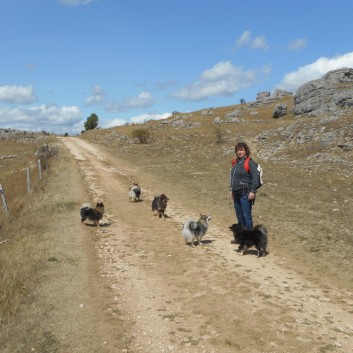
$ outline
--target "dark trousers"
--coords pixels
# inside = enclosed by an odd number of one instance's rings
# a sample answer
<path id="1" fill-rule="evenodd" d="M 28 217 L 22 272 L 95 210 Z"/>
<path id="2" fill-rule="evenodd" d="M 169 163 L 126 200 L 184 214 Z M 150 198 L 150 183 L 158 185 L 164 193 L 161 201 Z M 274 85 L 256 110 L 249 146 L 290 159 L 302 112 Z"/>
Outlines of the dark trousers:
<path id="1" fill-rule="evenodd" d="M 248 194 L 241 194 L 233 193 L 234 206 L 238 223 L 241 227 L 246 229 L 248 230 L 252 230 L 253 228 L 252 211 L 252 201 L 248 199 Z"/>

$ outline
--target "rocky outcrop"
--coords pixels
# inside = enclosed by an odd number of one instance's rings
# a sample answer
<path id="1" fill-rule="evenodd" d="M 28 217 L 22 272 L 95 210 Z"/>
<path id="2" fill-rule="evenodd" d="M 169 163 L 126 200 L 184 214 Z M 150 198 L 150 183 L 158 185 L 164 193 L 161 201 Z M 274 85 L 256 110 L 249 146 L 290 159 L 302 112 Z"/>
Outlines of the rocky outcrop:
<path id="1" fill-rule="evenodd" d="M 294 101 L 293 112 L 297 115 L 301 114 L 318 115 L 324 114 L 328 112 L 335 112 L 340 107 L 348 107 L 353 106 L 353 68 L 341 68 L 343 69 L 334 70 L 329 72 L 320 79 L 307 82 L 299 88 L 294 96 Z"/>
<path id="2" fill-rule="evenodd" d="M 277 89 L 273 92 L 272 97 L 275 99 L 279 99 L 285 96 L 291 95 L 289 96 L 293 95 L 292 93 L 281 89 Z"/>
<path id="3" fill-rule="evenodd" d="M 266 104 L 270 104 L 274 102 L 275 102 L 283 97 L 290 95 L 290 96 L 294 95 L 292 93 L 284 90 L 278 89 L 277 89 L 273 92 L 272 96 L 269 91 L 265 91 L 259 92 L 257 93 L 256 100 L 255 102 L 249 103 L 249 107 L 257 107 Z"/>
<path id="4" fill-rule="evenodd" d="M 270 97 L 270 92 L 266 91 L 262 91 L 264 92 L 258 92 L 256 97 L 256 101 L 261 101 L 265 100 Z"/>

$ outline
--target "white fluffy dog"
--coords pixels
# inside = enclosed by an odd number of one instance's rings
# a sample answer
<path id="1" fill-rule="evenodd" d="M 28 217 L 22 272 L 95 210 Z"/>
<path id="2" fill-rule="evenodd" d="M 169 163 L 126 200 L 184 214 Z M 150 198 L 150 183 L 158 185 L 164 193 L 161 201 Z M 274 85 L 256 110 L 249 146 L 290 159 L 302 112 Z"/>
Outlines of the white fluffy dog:
<path id="1" fill-rule="evenodd" d="M 194 241 L 196 240 L 200 246 L 201 244 L 202 246 L 201 239 L 207 232 L 208 228 L 208 223 L 211 219 L 211 216 L 207 215 L 202 215 L 201 213 L 199 221 L 190 220 L 186 221 L 184 225 L 183 224 L 182 235 L 183 237 L 186 245 L 191 242 L 191 246 L 194 247 Z"/>

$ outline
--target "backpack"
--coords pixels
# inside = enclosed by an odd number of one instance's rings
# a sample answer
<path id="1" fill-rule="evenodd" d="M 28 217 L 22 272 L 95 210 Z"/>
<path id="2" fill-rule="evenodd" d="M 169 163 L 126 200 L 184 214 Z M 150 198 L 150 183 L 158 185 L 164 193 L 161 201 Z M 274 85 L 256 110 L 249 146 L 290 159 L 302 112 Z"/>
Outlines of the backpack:
<path id="1" fill-rule="evenodd" d="M 263 174 L 262 168 L 259 164 L 254 161 L 253 162 L 257 165 L 258 179 L 258 188 L 256 189 L 259 189 L 263 184 L 262 178 Z M 249 172 L 250 171 L 249 162 L 251 158 L 249 157 L 245 159 L 244 166 L 244 167 L 247 172 Z M 236 162 L 236 159 L 233 159 L 232 162 L 232 168 Z"/>

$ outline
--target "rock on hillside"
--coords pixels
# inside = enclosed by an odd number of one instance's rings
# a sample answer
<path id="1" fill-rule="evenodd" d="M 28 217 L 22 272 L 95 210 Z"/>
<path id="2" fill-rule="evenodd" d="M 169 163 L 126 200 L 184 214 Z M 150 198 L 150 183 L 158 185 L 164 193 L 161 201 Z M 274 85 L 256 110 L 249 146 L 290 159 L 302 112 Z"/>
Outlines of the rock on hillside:
<path id="1" fill-rule="evenodd" d="M 294 97 L 294 103 L 293 112 L 297 115 L 301 114 L 318 115 L 324 114 L 328 112 L 335 112 L 340 107 L 349 107 L 353 106 L 353 68 L 343 68 L 336 70 L 330 71 L 320 79 L 307 82 L 299 88 Z"/>

